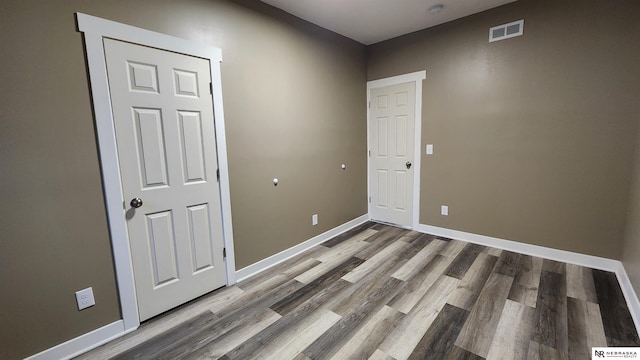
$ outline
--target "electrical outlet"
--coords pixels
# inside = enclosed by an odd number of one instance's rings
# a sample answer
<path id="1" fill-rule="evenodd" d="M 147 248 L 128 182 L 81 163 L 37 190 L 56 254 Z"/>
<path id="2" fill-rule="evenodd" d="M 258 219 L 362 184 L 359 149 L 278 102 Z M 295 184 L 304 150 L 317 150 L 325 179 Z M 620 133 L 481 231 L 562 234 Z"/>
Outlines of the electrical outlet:
<path id="1" fill-rule="evenodd" d="M 441 208 L 441 215 L 448 216 L 448 206 L 442 205 Z"/>
<path id="2" fill-rule="evenodd" d="M 78 308 L 79 311 L 92 306 L 95 305 L 95 301 L 92 289 L 92 287 L 90 287 L 76 292 L 76 297 Z"/>
<path id="3" fill-rule="evenodd" d="M 312 225 L 314 225 L 314 226 L 318 224 L 318 216 L 319 215 L 316 214 L 312 215 Z"/>

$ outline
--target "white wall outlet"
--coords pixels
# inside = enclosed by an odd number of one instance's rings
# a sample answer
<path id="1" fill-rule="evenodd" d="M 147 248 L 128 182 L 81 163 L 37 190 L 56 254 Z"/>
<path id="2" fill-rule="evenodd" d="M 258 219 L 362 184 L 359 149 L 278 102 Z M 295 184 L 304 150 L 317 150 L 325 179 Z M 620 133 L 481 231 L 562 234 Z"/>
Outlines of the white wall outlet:
<path id="1" fill-rule="evenodd" d="M 92 287 L 90 287 L 76 292 L 76 297 L 78 308 L 79 311 L 92 306 L 95 305 L 95 301 L 92 289 Z"/>
<path id="2" fill-rule="evenodd" d="M 433 144 L 427 144 L 426 147 L 426 154 L 428 155 L 432 155 L 433 153 Z"/>
<path id="3" fill-rule="evenodd" d="M 444 205 L 442 205 L 441 208 L 441 215 L 448 216 L 448 206 Z"/>
<path id="4" fill-rule="evenodd" d="M 312 225 L 314 225 L 314 226 L 318 224 L 318 216 L 319 215 L 316 214 L 312 215 Z"/>

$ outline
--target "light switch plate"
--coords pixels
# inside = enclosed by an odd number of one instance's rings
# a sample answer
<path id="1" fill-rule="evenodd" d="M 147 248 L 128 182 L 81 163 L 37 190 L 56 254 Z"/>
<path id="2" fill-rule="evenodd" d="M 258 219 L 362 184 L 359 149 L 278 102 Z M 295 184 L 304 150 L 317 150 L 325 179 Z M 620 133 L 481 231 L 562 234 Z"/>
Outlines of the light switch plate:
<path id="1" fill-rule="evenodd" d="M 314 226 L 318 224 L 318 216 L 319 215 L 316 214 L 312 215 L 312 225 L 314 225 Z"/>
<path id="2" fill-rule="evenodd" d="M 448 206 L 442 205 L 441 208 L 441 215 L 448 216 Z"/>
<path id="3" fill-rule="evenodd" d="M 427 144 L 426 147 L 426 154 L 429 155 L 433 154 L 433 144 Z"/>
<path id="4" fill-rule="evenodd" d="M 78 310 L 82 310 L 84 309 L 95 305 L 95 301 L 92 289 L 92 287 L 90 287 L 76 292 L 76 297 L 78 308 Z"/>

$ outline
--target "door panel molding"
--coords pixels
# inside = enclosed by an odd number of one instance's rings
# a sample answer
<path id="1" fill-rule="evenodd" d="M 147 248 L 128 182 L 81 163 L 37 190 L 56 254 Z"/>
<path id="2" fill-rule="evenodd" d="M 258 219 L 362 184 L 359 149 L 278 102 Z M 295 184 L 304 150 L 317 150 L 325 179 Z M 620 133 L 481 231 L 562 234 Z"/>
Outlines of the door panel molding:
<path id="1" fill-rule="evenodd" d="M 426 77 L 426 70 L 375 80 L 367 81 L 367 150 L 371 151 L 370 134 L 371 113 L 369 105 L 371 101 L 371 91 L 374 89 L 411 82 L 415 82 L 415 111 L 414 115 L 415 119 L 415 125 L 414 129 L 415 135 L 413 154 L 414 152 L 413 171 L 414 176 L 413 187 L 413 193 L 412 224 L 413 229 L 418 228 L 419 224 L 420 196 L 421 147 L 422 103 L 422 82 Z M 371 157 L 367 155 L 367 187 L 369 196 L 371 196 L 371 166 L 370 161 Z M 372 203 L 368 202 L 368 211 L 371 216 Z M 410 148 L 406 150 L 412 151 Z"/>
<path id="2" fill-rule="evenodd" d="M 76 12 L 78 30 L 83 33 L 90 79 L 94 112 L 108 220 L 114 257 L 114 261 L 124 328 L 123 333 L 133 330 L 139 326 L 139 322 L 128 233 L 125 219 L 122 215 L 124 201 L 117 152 L 103 39 L 109 38 L 197 57 L 209 60 L 212 83 L 218 165 L 220 172 L 220 190 L 224 243 L 227 254 L 225 261 L 227 285 L 235 284 L 236 280 L 227 156 L 220 67 L 222 57 L 220 48 L 211 47 L 187 40 L 111 21 Z M 188 83 L 188 74 L 177 74 L 185 79 L 185 91 L 189 90 Z M 152 81 L 147 84 L 139 84 L 151 89 L 154 85 Z"/>
<path id="3" fill-rule="evenodd" d="M 144 198 L 144 204 L 139 208 L 134 205 L 125 209 L 138 303 L 139 319 L 143 321 L 227 284 L 224 258 L 224 244 L 219 185 L 216 174 L 217 162 L 213 106 L 210 90 L 210 62 L 206 59 L 111 39 L 104 39 L 109 84 L 124 199 Z M 157 76 L 135 78 L 136 82 L 156 84 L 157 92 L 141 92 L 131 86 L 132 77 L 127 64 L 136 63 L 155 68 L 154 72 Z M 211 253 L 213 258 L 208 269 L 193 264 L 193 254 L 196 250 L 195 243 L 205 253 Z M 188 208 L 207 204 L 211 211 L 198 212 L 199 216 L 188 218 Z M 178 68 L 184 73 L 190 74 L 184 82 L 175 82 L 175 73 Z M 137 115 L 147 108 L 152 110 L 150 116 Z M 194 265 L 201 271 L 193 272 Z M 184 93 L 198 95 L 185 97 Z M 193 145 L 192 151 L 184 151 Z M 185 181 L 185 177 L 197 181 Z M 147 81 L 154 78 L 158 81 Z"/>

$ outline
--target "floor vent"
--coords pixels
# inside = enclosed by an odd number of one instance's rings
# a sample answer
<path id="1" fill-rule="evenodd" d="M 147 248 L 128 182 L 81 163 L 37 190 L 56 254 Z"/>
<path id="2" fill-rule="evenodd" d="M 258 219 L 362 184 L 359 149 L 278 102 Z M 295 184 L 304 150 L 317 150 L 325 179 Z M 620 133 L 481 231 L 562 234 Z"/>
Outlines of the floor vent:
<path id="1" fill-rule="evenodd" d="M 520 20 L 509 23 L 492 27 L 489 30 L 489 42 L 492 42 L 506 39 L 522 35 L 524 26 L 524 20 Z"/>

